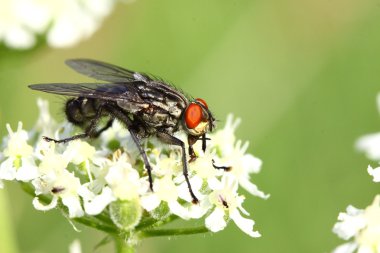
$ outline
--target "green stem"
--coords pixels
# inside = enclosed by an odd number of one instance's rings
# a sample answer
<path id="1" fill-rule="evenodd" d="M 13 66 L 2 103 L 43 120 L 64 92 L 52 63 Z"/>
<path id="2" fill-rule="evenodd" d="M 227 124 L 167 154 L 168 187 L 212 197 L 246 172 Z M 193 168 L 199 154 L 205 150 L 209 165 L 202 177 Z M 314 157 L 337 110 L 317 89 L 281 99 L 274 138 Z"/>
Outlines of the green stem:
<path id="1" fill-rule="evenodd" d="M 83 216 L 83 217 L 74 218 L 71 220 L 73 220 L 84 225 L 94 228 L 98 230 L 103 231 L 110 234 L 118 234 L 119 232 L 116 228 L 99 223 L 98 220 L 90 218 L 90 217 Z"/>
<path id="2" fill-rule="evenodd" d="M 207 227 L 201 226 L 199 227 L 189 228 L 169 229 L 160 229 L 144 230 L 140 232 L 139 233 L 139 238 L 157 237 L 162 236 L 170 236 L 187 235 L 203 233 L 206 233 L 210 231 L 206 228 Z"/>
<path id="3" fill-rule="evenodd" d="M 128 244 L 126 240 L 123 238 L 116 236 L 115 238 L 114 236 L 115 244 L 116 253 L 136 253 L 136 250 L 134 245 L 132 245 Z"/>
<path id="4" fill-rule="evenodd" d="M 170 215 L 170 216 L 163 220 L 157 220 L 153 218 L 149 217 L 141 221 L 139 225 L 136 226 L 135 230 L 137 231 L 142 230 L 149 227 L 154 227 L 161 226 L 165 224 L 169 223 L 179 218 L 178 216 L 174 215 Z"/>

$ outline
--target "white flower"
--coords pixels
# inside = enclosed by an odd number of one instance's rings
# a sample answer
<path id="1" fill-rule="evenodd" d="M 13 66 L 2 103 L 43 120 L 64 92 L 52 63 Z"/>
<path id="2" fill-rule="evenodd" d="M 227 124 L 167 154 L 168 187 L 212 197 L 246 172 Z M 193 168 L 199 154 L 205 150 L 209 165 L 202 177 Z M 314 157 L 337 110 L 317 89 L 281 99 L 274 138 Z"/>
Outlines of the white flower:
<path id="1" fill-rule="evenodd" d="M 197 159 L 189 164 L 190 170 L 195 172 L 195 176 L 193 177 L 198 177 L 207 181 L 208 185 L 211 189 L 219 189 L 221 186 L 221 181 L 217 178 L 223 176 L 223 170 L 217 169 L 215 169 L 212 165 L 212 161 L 217 160 L 217 158 L 214 151 L 210 151 L 210 149 L 203 153 L 201 150 L 198 154 L 198 155 Z"/>
<path id="2" fill-rule="evenodd" d="M 127 157 L 124 153 L 115 162 L 111 164 L 108 173 L 105 177 L 106 181 L 112 190 L 115 197 L 121 200 L 131 200 L 135 199 L 139 197 L 139 192 L 141 188 L 140 178 L 138 173 L 132 166 L 129 162 Z"/>
<path id="3" fill-rule="evenodd" d="M 81 245 L 79 240 L 77 239 L 75 240 L 70 244 L 69 249 L 69 253 L 79 253 L 83 252 L 81 250 Z"/>
<path id="4" fill-rule="evenodd" d="M 184 219 L 189 219 L 190 217 L 186 208 L 179 204 L 178 199 L 178 190 L 170 175 L 169 175 L 159 179 L 155 179 L 153 186 L 154 192 L 141 197 L 141 204 L 143 208 L 149 212 L 153 210 L 159 206 L 162 201 L 166 202 L 168 204 L 169 208 L 172 213 L 177 215 Z"/>
<path id="5" fill-rule="evenodd" d="M 114 0 L 67 0 L 63 1 L 57 0 L 2 0 L 0 11 L 0 42 L 3 41 L 5 45 L 11 48 L 25 49 L 33 47 L 36 43 L 36 37 L 42 34 L 46 34 L 48 45 L 54 47 L 69 47 L 90 36 L 98 29 L 103 19 L 110 14 L 116 1 Z"/>
<path id="6" fill-rule="evenodd" d="M 351 206 L 348 207 L 346 213 L 340 213 L 338 217 L 339 222 L 336 223 L 333 230 L 338 236 L 345 240 L 353 238 L 352 242 L 340 246 L 334 250 L 334 253 L 349 253 L 354 252 L 357 248 L 357 252 L 376 253 L 380 252 L 380 195 L 377 195 L 372 204 L 363 210 L 357 209 Z"/>
<path id="7" fill-rule="evenodd" d="M 358 247 L 356 243 L 348 242 L 350 243 L 346 243 L 341 245 L 334 249 L 333 253 L 353 253 L 357 248 Z"/>
<path id="8" fill-rule="evenodd" d="M 43 210 L 48 210 L 53 208 L 56 206 L 58 198 L 61 198 L 63 204 L 69 208 L 69 218 L 83 216 L 84 212 L 81 206 L 78 191 L 81 185 L 79 179 L 71 172 L 66 169 L 69 162 L 68 158 L 57 153 L 52 149 L 50 150 L 45 150 L 40 162 L 39 168 L 40 176 L 32 181 L 35 188 L 35 192 L 37 196 L 41 194 L 52 194 L 52 203 L 46 206 L 39 202 L 38 196 L 34 199 L 33 203 L 36 209 Z M 54 145 L 52 145 L 53 149 Z"/>
<path id="9" fill-rule="evenodd" d="M 152 173 L 157 176 L 160 177 L 167 175 L 175 175 L 182 174 L 182 164 L 180 158 L 181 153 L 170 153 L 169 155 L 165 154 L 162 153 L 162 151 L 156 148 L 151 151 L 152 165 Z"/>
<path id="10" fill-rule="evenodd" d="M 259 173 L 261 168 L 262 161 L 250 154 L 245 154 L 249 144 L 246 141 L 243 146 L 241 140 L 239 140 L 228 153 L 223 158 L 219 159 L 219 163 L 230 168 L 228 172 L 236 179 L 243 188 L 253 195 L 266 199 L 270 196 L 266 194 L 258 189 L 258 187 L 250 181 L 250 174 L 255 173 Z"/>
<path id="11" fill-rule="evenodd" d="M 53 195 L 51 204 L 47 205 L 47 206 L 41 203 L 37 196 L 33 201 L 34 207 L 39 210 L 49 210 L 55 207 L 57 203 L 58 198 L 61 198 L 62 202 L 68 209 L 70 218 L 79 217 L 83 216 L 84 214 L 82 207 L 80 203 L 80 199 L 78 193 L 80 186 L 80 182 L 79 178 L 75 177 L 73 173 L 68 172 L 67 170 L 63 170 L 59 175 L 50 174 L 44 175 L 37 179 L 33 180 L 33 184 L 36 190 L 36 195 L 52 193 Z"/>
<path id="12" fill-rule="evenodd" d="M 367 169 L 367 172 L 373 177 L 373 181 L 376 182 L 380 182 L 380 167 L 378 167 L 374 169 L 369 165 Z"/>
<path id="13" fill-rule="evenodd" d="M 260 233 L 253 230 L 254 221 L 244 217 L 250 214 L 241 207 L 245 198 L 237 193 L 239 185 L 254 195 L 266 198 L 265 194 L 257 189 L 256 185 L 250 182 L 250 176 L 261 170 L 261 160 L 247 153 L 248 142 L 236 141 L 234 133 L 239 121 L 235 121 L 229 115 L 226 128 L 209 135 L 206 151 L 202 150 L 200 140 L 193 147 L 198 158 L 189 163 L 188 178 L 193 192 L 200 202 L 194 205 L 187 181 L 183 173 L 182 152 L 181 148 L 163 144 L 156 137 L 145 139 L 142 145 L 152 169 L 153 191 L 149 187 L 149 179 L 145 164 L 129 132 L 123 125 L 116 121 L 102 133 L 98 140 L 77 140 L 66 143 L 47 142 L 41 138 L 46 135 L 55 139 L 61 139 L 73 136 L 76 132 L 73 126 L 66 122 L 56 124 L 50 115 L 47 102 L 39 99 L 40 116 L 33 130 L 28 133 L 22 129 L 21 122 L 15 133 L 8 127 L 9 137 L 4 139 L 3 147 L 4 151 L 0 153 L 0 189 L 3 185 L 1 179 L 31 181 L 28 186 L 33 187 L 34 193 L 33 205 L 38 210 L 46 211 L 64 205 L 63 212 L 70 218 L 85 216 L 93 221 L 99 220 L 103 223 L 110 222 L 109 227 L 124 231 L 138 230 L 139 225 L 163 220 L 173 214 L 185 220 L 198 219 L 206 215 L 205 223 L 207 228 L 214 232 L 224 229 L 230 219 L 244 232 L 252 237 L 259 237 Z M 186 133 L 176 133 L 176 137 L 187 143 Z"/>
<path id="14" fill-rule="evenodd" d="M 32 156 L 33 152 L 33 147 L 27 144 L 28 137 L 28 133 L 22 129 L 22 124 L 20 121 L 16 132 L 13 132 L 9 124 L 7 124 L 7 129 L 10 137 L 7 141 L 6 147 L 2 155 L 7 159 L 1 163 L 0 168 L 0 179 L 10 180 L 29 181 L 38 176 L 37 168 L 34 161 Z"/>
<path id="15" fill-rule="evenodd" d="M 78 189 L 78 193 L 83 199 L 85 212 L 90 215 L 97 215 L 101 213 L 110 203 L 116 200 L 116 198 L 113 193 L 111 189 L 112 188 L 106 187 L 103 188 L 101 193 L 97 195 L 91 191 L 87 188 L 90 183 L 81 186 L 79 190 Z"/>
<path id="16" fill-rule="evenodd" d="M 230 154 L 234 148 L 234 143 L 235 145 L 236 138 L 234 133 L 237 128 L 241 122 L 241 118 L 234 119 L 232 114 L 228 114 L 226 122 L 224 128 L 215 132 L 215 133 L 210 135 L 212 140 L 211 143 L 210 141 L 212 147 L 217 147 L 221 153 L 221 155 Z"/>
<path id="17" fill-rule="evenodd" d="M 63 156 L 67 157 L 68 160 L 74 164 L 79 165 L 83 164 L 86 171 L 90 180 L 91 181 L 92 181 L 92 177 L 89 166 L 89 159 L 93 157 L 96 151 L 95 148 L 90 145 L 86 142 L 80 140 L 76 140 L 69 143 L 64 153 L 63 152 Z"/>
<path id="18" fill-rule="evenodd" d="M 254 221 L 241 216 L 240 211 L 246 215 L 250 215 L 242 206 L 243 200 L 244 202 L 244 197 L 238 195 L 237 190 L 238 186 L 235 180 L 234 180 L 228 176 L 224 176 L 222 180 L 224 187 L 223 189 L 214 191 L 209 195 L 209 202 L 216 206 L 213 211 L 205 220 L 207 228 L 213 232 L 217 232 L 223 229 L 227 225 L 225 217 L 226 216 L 234 221 L 237 226 L 244 232 L 253 237 L 259 237 L 261 236 L 259 232 L 253 230 Z"/>
<path id="19" fill-rule="evenodd" d="M 366 226 L 366 220 L 365 220 L 363 215 L 364 211 L 356 208 L 351 205 L 346 208 L 346 213 L 340 213 L 338 217 L 339 222 L 338 222 L 334 225 L 333 232 L 337 234 L 341 239 L 347 240 L 354 236 L 362 229 Z"/>
<path id="20" fill-rule="evenodd" d="M 358 150 L 364 152 L 369 159 L 377 161 L 380 161 L 380 133 L 375 133 L 373 134 L 369 134 L 362 137 L 357 141 L 356 146 Z"/>

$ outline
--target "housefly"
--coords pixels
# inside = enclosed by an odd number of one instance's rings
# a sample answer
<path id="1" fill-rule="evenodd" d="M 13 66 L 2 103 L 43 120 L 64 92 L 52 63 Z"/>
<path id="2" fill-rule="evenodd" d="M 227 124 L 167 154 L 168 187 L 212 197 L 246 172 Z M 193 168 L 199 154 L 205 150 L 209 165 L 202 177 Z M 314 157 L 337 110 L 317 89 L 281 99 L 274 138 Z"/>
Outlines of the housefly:
<path id="1" fill-rule="evenodd" d="M 188 138 L 190 162 L 196 158 L 193 146 L 198 140 L 202 140 L 202 150 L 206 150 L 206 133 L 212 131 L 215 126 L 215 120 L 205 101 L 199 98 L 195 99 L 188 97 L 172 86 L 161 80 L 142 73 L 131 71 L 108 63 L 87 59 L 73 59 L 65 61 L 67 65 L 79 73 L 104 82 L 105 83 L 50 83 L 29 85 L 30 89 L 72 97 L 65 103 L 65 113 L 69 122 L 82 128 L 84 133 L 60 140 L 44 137 L 45 141 L 52 141 L 58 143 L 65 143 L 76 139 L 87 138 L 95 138 L 111 126 L 114 120 L 122 122 L 129 132 L 141 155 L 148 174 L 150 188 L 153 192 L 153 181 L 151 172 L 152 168 L 141 143 L 141 139 L 155 136 L 164 143 L 181 147 L 182 155 L 183 172 L 193 203 L 197 203 L 198 199 L 193 192 L 188 175 L 188 165 L 186 156 L 185 143 L 173 135 L 180 130 L 186 132 Z M 102 126 L 98 126 L 102 118 L 109 120 Z"/>

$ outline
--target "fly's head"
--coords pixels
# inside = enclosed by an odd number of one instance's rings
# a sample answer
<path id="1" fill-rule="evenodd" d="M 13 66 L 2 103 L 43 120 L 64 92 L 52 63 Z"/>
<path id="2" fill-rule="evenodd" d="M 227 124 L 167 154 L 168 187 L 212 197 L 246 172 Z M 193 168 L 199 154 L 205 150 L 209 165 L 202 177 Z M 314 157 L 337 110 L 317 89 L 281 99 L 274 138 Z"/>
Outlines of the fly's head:
<path id="1" fill-rule="evenodd" d="M 210 131 L 211 133 L 215 127 L 215 120 L 212 114 L 208 108 L 207 103 L 203 99 L 197 98 L 188 105 L 185 111 L 183 118 L 184 128 L 190 135 L 195 136 L 200 136 Z"/>

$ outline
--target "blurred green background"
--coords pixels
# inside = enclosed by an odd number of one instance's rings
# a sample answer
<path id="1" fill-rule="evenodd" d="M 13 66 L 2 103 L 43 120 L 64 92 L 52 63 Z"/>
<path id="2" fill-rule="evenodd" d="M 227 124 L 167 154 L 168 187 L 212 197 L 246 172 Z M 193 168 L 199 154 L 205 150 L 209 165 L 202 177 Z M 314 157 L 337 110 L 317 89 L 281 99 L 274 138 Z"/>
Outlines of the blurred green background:
<path id="1" fill-rule="evenodd" d="M 74 82 L 88 80 L 67 68 L 63 63 L 66 58 L 85 57 L 107 61 L 136 70 L 148 72 L 162 77 L 196 97 L 203 97 L 223 124 L 227 113 L 232 112 L 243 120 L 238 130 L 238 137 L 251 143 L 249 151 L 264 161 L 262 172 L 252 179 L 264 191 L 272 195 L 267 201 L 247 196 L 245 206 L 256 222 L 256 228 L 264 235 L 259 239 L 253 239 L 240 232 L 233 223 L 220 233 L 173 238 L 147 239 L 139 248 L 139 252 L 178 252 L 217 253 L 238 252 L 328 252 L 343 242 L 330 232 L 339 212 L 344 210 L 349 203 L 362 208 L 371 203 L 379 188 L 365 171 L 368 164 L 376 165 L 354 150 L 355 140 L 364 134 L 380 130 L 380 119 L 376 107 L 375 98 L 380 89 L 380 2 L 371 0 L 321 0 L 255 1 L 249 0 L 231 1 L 209 0 L 178 1 L 172 0 L 150 1 L 138 0 L 131 4 L 119 4 L 114 12 L 93 37 L 71 49 L 59 50 L 40 48 L 34 52 L 20 53 L 7 52 L 0 55 L 0 134 L 5 135 L 5 123 L 10 123 L 15 128 L 18 120 L 22 120 L 27 128 L 32 127 L 37 117 L 36 97 L 41 96 L 51 101 L 53 116 L 63 119 L 62 98 L 33 92 L 26 87 L 29 83 L 52 82 Z M 82 232 L 77 234 L 58 211 L 40 212 L 33 209 L 31 199 L 15 184 L 6 184 L 5 189 L 0 191 L 0 252 L 68 252 L 68 246 L 76 237 L 81 240 L 84 252 L 92 252 L 95 245 L 102 238 L 102 234 L 79 226 Z M 112 245 L 99 249 L 94 252 L 112 252 Z"/>

